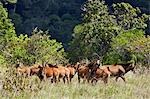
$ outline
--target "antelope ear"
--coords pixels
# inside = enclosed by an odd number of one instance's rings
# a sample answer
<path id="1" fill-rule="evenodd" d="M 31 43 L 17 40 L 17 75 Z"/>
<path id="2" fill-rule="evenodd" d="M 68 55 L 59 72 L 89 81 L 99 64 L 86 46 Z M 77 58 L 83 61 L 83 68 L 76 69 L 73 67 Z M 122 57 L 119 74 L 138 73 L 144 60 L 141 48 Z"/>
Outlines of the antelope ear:
<path id="1" fill-rule="evenodd" d="M 40 65 L 39 63 L 38 68 L 42 67 L 41 63 Z"/>
<path id="2" fill-rule="evenodd" d="M 81 63 L 77 62 L 77 66 L 78 65 Z"/>

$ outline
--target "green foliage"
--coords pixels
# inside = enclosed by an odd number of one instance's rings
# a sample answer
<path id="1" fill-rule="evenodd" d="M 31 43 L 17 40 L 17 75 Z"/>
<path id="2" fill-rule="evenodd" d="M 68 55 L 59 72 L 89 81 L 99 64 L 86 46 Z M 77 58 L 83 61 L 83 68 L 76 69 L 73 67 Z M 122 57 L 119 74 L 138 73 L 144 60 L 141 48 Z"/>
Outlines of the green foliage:
<path id="1" fill-rule="evenodd" d="M 134 41 L 132 42 L 134 43 L 131 43 L 132 47 L 131 45 L 129 50 L 134 51 L 138 53 L 142 52 L 148 54 L 150 51 L 150 37 L 149 36 L 147 37 L 141 37 L 141 38 Z"/>
<path id="2" fill-rule="evenodd" d="M 4 56 L 2 55 L 0 55 L 0 63 L 1 67 L 5 65 L 6 61 Z"/>
<path id="3" fill-rule="evenodd" d="M 2 7 L 4 6 L 0 3 L 0 62 L 1 66 L 2 64 L 4 65 L 6 61 L 5 59 L 5 55 L 9 56 L 8 55 L 8 53 L 6 51 L 9 47 L 10 49 L 11 43 L 14 39 L 14 37 L 16 37 L 14 25 L 13 27 L 13 24 L 12 24 L 10 19 L 8 19 L 8 14 L 6 9 Z"/>
<path id="4" fill-rule="evenodd" d="M 116 16 L 117 21 L 118 25 L 122 27 L 122 28 L 126 30 L 133 29 L 144 29 L 148 26 L 147 25 L 145 22 L 148 20 L 148 16 L 145 14 L 141 14 L 141 10 L 137 7 L 138 8 L 134 8 L 128 3 L 116 3 L 118 4 L 113 4 L 114 15 Z"/>
<path id="5" fill-rule="evenodd" d="M 136 40 L 141 38 L 144 37 L 144 31 L 140 30 L 136 30 L 138 29 L 134 30 L 126 31 L 122 33 L 121 33 L 114 38 L 113 38 L 112 42 L 113 40 L 112 45 L 112 47 L 115 49 L 119 49 L 124 48 L 124 49 L 128 47 L 130 43 L 131 43 Z"/>
<path id="6" fill-rule="evenodd" d="M 8 20 L 8 12 L 7 14 L 6 9 L 3 8 L 2 4 L 0 4 L 0 43 L 0 64 L 4 64 L 5 62 L 9 64 L 13 64 L 17 62 L 18 60 L 23 63 L 26 64 L 30 65 L 35 63 L 38 62 L 38 63 L 49 62 L 54 64 L 55 63 L 61 63 L 66 62 L 65 55 L 66 57 L 66 53 L 64 51 L 62 44 L 53 39 L 51 41 L 51 39 L 47 32 L 40 31 L 36 29 L 33 31 L 31 36 L 29 38 L 27 35 L 19 34 L 21 35 L 17 37 L 15 33 L 15 30 L 12 23 L 11 22 L 9 18 Z M 18 20 L 20 20 L 19 16 L 16 14 L 14 14 L 14 16 L 18 16 Z M 15 25 L 19 25 L 19 22 L 18 24 Z"/>
<path id="7" fill-rule="evenodd" d="M 36 27 L 40 27 L 38 28 L 44 30 L 49 30 L 49 34 L 54 38 L 63 43 L 63 46 L 64 44 L 66 49 L 69 41 L 70 42 L 72 35 L 73 31 L 72 31 L 75 25 L 81 23 L 81 18 L 80 13 L 81 15 L 81 10 L 80 8 L 85 1 L 87 0 L 43 0 L 1 0 L 6 6 L 7 8 L 8 6 L 9 14 L 10 18 L 13 19 L 13 23 L 15 24 L 17 34 L 24 33 L 31 35 L 32 29 Z M 122 2 L 127 2 L 131 4 L 132 5 L 137 6 L 141 9 L 142 13 L 149 13 L 149 4 L 148 0 L 122 0 Z M 137 27 L 145 27 L 146 25 L 142 23 L 143 19 L 142 17 L 141 19 L 141 13 L 139 17 L 133 16 L 136 18 L 131 22 L 130 21 L 132 20 L 127 20 L 132 18 L 128 17 L 130 18 L 127 17 L 125 21 L 129 21 L 130 23 L 136 23 L 137 24 L 133 24 Z M 119 2 L 117 5 L 121 2 L 118 0 L 106 0 L 107 5 L 109 5 L 109 7 L 110 11 L 114 11 L 110 8 L 112 8 L 112 4 L 115 3 Z M 120 3 L 122 4 L 118 7 L 120 8 L 120 6 L 123 12 L 124 11 L 126 10 L 123 8 L 124 6 L 128 9 L 129 8 L 130 9 L 131 8 L 128 4 Z M 51 20 L 51 15 L 55 15 L 55 16 L 60 18 L 59 22 L 55 22 L 54 24 L 55 19 L 53 20 Z M 121 23 L 125 22 L 123 18 L 123 22 L 119 22 Z M 126 27 L 124 26 L 122 25 L 122 27 Z M 136 11 L 131 10 L 134 12 Z M 97 7 L 96 5 L 95 8 Z M 63 20 L 68 20 L 66 21 Z"/>
<path id="8" fill-rule="evenodd" d="M 17 0 L 2 0 L 0 1 L 5 2 L 5 4 L 9 3 L 13 4 L 17 3 Z"/>
<path id="9" fill-rule="evenodd" d="M 112 43 L 111 44 L 112 50 L 110 52 L 109 51 L 105 57 L 104 63 L 111 63 L 113 60 L 113 63 L 127 62 L 131 60 L 133 60 L 137 62 L 141 62 L 142 63 L 143 58 L 144 60 L 144 52 L 147 51 L 145 54 L 148 55 L 149 52 L 148 52 L 149 47 L 147 46 L 149 41 L 144 36 L 144 31 L 140 30 L 129 30 L 131 31 L 127 31 L 119 34 L 119 35 L 112 39 Z M 138 46 L 142 46 L 143 49 L 139 50 L 141 51 L 141 53 L 136 51 L 137 47 Z M 141 45 L 140 42 L 144 42 L 145 44 Z M 115 56 L 119 57 L 117 58 L 115 58 Z M 112 58 L 113 56 L 114 58 Z M 145 51 L 144 50 L 145 48 Z"/>
<path id="10" fill-rule="evenodd" d="M 5 55 L 6 58 L 9 63 L 16 63 L 18 59 L 19 61 L 25 63 L 23 62 L 27 62 L 28 58 L 31 58 L 28 56 L 27 49 L 28 41 L 30 40 L 27 36 L 26 34 L 25 36 L 21 34 L 19 37 L 14 37 L 13 43 L 12 41 L 10 47 L 5 50 L 6 52 L 7 50 L 7 54 L 8 52 L 10 56 L 7 56 Z"/>
<path id="11" fill-rule="evenodd" d="M 11 63 L 16 63 L 18 59 L 22 63 L 30 65 L 38 62 L 39 63 L 47 62 L 52 63 L 62 63 L 66 61 L 65 57 L 65 53 L 63 47 L 61 43 L 56 42 L 56 40 L 52 40 L 51 41 L 50 36 L 47 35 L 47 32 L 40 31 L 36 29 L 33 32 L 32 36 L 28 37 L 27 35 L 22 35 L 22 34 L 18 37 L 14 37 L 13 43 L 12 41 L 11 43 L 11 47 L 7 48 L 7 54 L 8 52 L 10 56 L 5 56 L 7 60 Z"/>
<path id="12" fill-rule="evenodd" d="M 120 55 L 120 53 L 114 50 L 110 50 L 110 52 L 109 50 L 105 56 L 104 56 L 103 60 L 103 64 L 112 64 L 121 63 L 123 61 L 120 59 L 123 59 L 122 55 Z"/>
<path id="13" fill-rule="evenodd" d="M 2 7 L 4 6 L 0 3 L 0 44 L 3 44 L 5 42 L 6 43 L 10 41 L 13 36 L 14 38 L 15 34 L 15 28 L 13 26 L 13 24 L 12 24 L 10 19 L 8 19 L 8 14 L 6 9 Z"/>
<path id="14" fill-rule="evenodd" d="M 17 0 L 6 0 L 7 2 L 12 3 L 17 3 Z"/>
<path id="15" fill-rule="evenodd" d="M 146 37 L 144 37 L 144 31 L 147 26 L 146 22 L 148 18 L 148 15 L 144 14 L 141 14 L 141 12 L 139 8 L 133 8 L 130 4 L 126 3 L 118 3 L 113 5 L 114 15 L 116 16 L 116 20 L 118 25 L 121 26 L 122 30 L 117 36 L 112 39 L 111 47 L 112 49 L 106 54 L 104 59 L 104 63 L 109 63 L 107 64 L 114 63 L 118 63 L 123 62 L 121 63 L 127 62 L 133 60 L 137 62 L 145 63 L 141 61 L 145 60 L 144 59 L 144 57 L 142 53 L 138 53 L 134 52 L 137 50 L 132 50 L 131 52 L 131 48 L 134 49 L 136 48 L 135 44 L 133 47 L 133 43 L 136 42 L 138 41 L 136 40 L 141 40 Z M 147 49 L 147 47 L 145 46 L 143 47 Z M 138 46 L 138 43 L 137 44 Z M 113 57 L 115 58 L 112 58 Z M 116 58 L 117 57 L 119 58 Z"/>
<path id="16" fill-rule="evenodd" d="M 73 0 L 70 1 L 66 0 L 45 0 L 43 3 L 43 0 L 18 0 L 16 5 L 15 5 L 11 8 L 10 9 L 10 18 L 12 18 L 15 25 L 17 34 L 24 33 L 31 35 L 32 29 L 37 27 L 42 30 L 49 30 L 49 33 L 52 37 L 57 39 L 58 41 L 63 42 L 64 46 L 65 44 L 66 46 L 71 38 L 72 31 L 74 27 L 78 22 L 79 24 L 80 14 L 81 12 L 80 7 L 81 3 L 85 0 L 77 0 L 79 1 Z"/>
<path id="17" fill-rule="evenodd" d="M 139 54 L 141 55 L 143 59 L 139 60 L 138 61 L 143 64 L 148 66 L 149 68 L 150 64 L 150 37 L 149 36 L 147 37 L 141 37 L 141 38 L 136 40 L 131 43 L 129 48 L 127 49 L 136 55 L 140 55 Z"/>
<path id="18" fill-rule="evenodd" d="M 48 34 L 48 32 L 38 31 L 36 28 L 33 32 L 32 36 L 31 36 L 29 41 L 28 44 L 28 48 L 27 50 L 30 55 L 30 57 L 33 57 L 34 61 L 34 62 L 38 62 L 40 63 L 45 62 L 49 62 L 54 64 L 57 63 L 61 63 L 66 62 L 65 55 L 66 57 L 66 53 L 64 51 L 62 44 L 57 42 L 57 41 L 53 39 L 51 41 L 50 36 L 46 35 Z"/>
<path id="19" fill-rule="evenodd" d="M 107 6 L 103 0 L 102 1 L 96 0 L 90 0 L 92 1 L 87 1 L 84 5 L 82 9 L 83 9 L 84 13 L 83 18 L 83 23 L 82 23 L 78 25 L 74 28 L 74 33 L 73 35 L 74 37 L 71 43 L 71 52 L 70 50 L 71 56 L 74 56 L 76 58 L 88 58 L 92 57 L 93 53 L 96 53 L 102 56 L 106 53 L 109 48 L 111 40 L 111 38 L 115 36 L 119 32 L 120 28 L 116 26 L 115 21 L 112 15 L 109 15 L 108 9 Z"/>
<path id="20" fill-rule="evenodd" d="M 16 72 L 16 68 L 12 67 L 10 67 L 3 75 L 2 81 L 3 87 L 2 91 L 3 93 L 1 94 L 8 97 L 14 95 L 18 95 L 23 92 L 27 92 L 31 93 L 33 92 L 37 92 L 42 88 L 42 84 L 40 80 L 36 77 L 31 77 L 29 78 L 22 75 L 17 74 Z"/>
<path id="21" fill-rule="evenodd" d="M 128 3 L 121 3 L 113 4 L 113 10 L 112 16 L 110 13 L 108 8 L 103 0 L 91 0 L 86 2 L 83 6 L 82 10 L 84 11 L 83 14 L 83 22 L 75 27 L 74 30 L 73 39 L 70 45 L 71 45 L 70 50 L 70 57 L 73 57 L 72 60 L 76 60 L 86 58 L 92 59 L 94 53 L 96 53 L 102 58 L 104 58 L 103 61 L 104 64 L 125 63 L 132 60 L 136 61 L 141 60 L 145 57 L 141 54 L 137 53 L 136 54 L 131 51 L 127 49 L 132 46 L 132 42 L 142 38 L 144 37 L 144 31 L 148 24 L 144 23 L 148 20 L 148 15 L 144 14 L 142 14 L 139 8 L 134 8 Z"/>

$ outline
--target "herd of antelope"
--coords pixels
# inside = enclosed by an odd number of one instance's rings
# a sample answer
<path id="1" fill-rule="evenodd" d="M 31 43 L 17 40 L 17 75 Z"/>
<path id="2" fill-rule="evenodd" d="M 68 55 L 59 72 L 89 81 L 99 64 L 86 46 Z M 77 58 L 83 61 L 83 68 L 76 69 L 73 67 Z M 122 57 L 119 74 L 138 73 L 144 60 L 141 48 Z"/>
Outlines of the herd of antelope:
<path id="1" fill-rule="evenodd" d="M 124 75 L 130 70 L 134 72 L 134 67 L 135 67 L 133 63 L 121 64 L 107 65 L 99 66 L 99 60 L 96 61 L 94 61 L 87 64 L 85 63 L 81 63 L 77 62 L 76 64 L 72 65 L 73 64 L 68 64 L 65 66 L 61 65 L 45 64 L 44 66 L 42 65 L 38 65 L 36 64 L 32 66 L 21 66 L 18 64 L 16 64 L 17 75 L 18 74 L 28 76 L 37 75 L 40 80 L 44 80 L 50 79 L 51 83 L 55 83 L 60 82 L 61 78 L 62 79 L 64 83 L 71 83 L 72 79 L 76 73 L 78 77 L 78 81 L 80 84 L 80 80 L 83 79 L 83 82 L 87 82 L 86 81 L 89 83 L 96 84 L 96 83 L 98 80 L 102 80 L 105 84 L 108 82 L 108 78 L 111 76 L 116 77 L 116 82 L 119 77 L 123 79 L 124 83 L 125 82 L 125 78 Z"/>

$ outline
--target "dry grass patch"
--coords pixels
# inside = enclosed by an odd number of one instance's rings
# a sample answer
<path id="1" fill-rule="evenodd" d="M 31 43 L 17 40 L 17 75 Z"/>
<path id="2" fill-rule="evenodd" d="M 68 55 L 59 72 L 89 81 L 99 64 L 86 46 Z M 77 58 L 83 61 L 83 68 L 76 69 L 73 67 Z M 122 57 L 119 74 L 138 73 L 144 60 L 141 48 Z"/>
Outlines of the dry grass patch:
<path id="1" fill-rule="evenodd" d="M 42 88 L 41 90 L 34 92 L 36 91 L 31 92 L 25 91 L 27 92 L 22 92 L 18 95 L 8 96 L 15 99 L 150 99 L 150 94 L 149 96 L 150 90 L 150 75 L 143 74 L 141 75 L 126 75 L 127 81 L 125 84 L 121 79 L 117 82 L 115 82 L 114 78 L 112 78 L 110 79 L 108 84 L 106 85 L 101 81 L 99 81 L 96 85 L 92 86 L 91 84 L 86 84 L 88 83 L 82 84 L 84 83 L 79 84 L 77 80 L 77 77 L 74 78 L 71 84 L 63 84 L 63 82 L 61 82 L 57 84 L 51 84 L 50 81 L 42 82 L 41 81 Z M 1 98 L 5 98 L 4 96 Z"/>

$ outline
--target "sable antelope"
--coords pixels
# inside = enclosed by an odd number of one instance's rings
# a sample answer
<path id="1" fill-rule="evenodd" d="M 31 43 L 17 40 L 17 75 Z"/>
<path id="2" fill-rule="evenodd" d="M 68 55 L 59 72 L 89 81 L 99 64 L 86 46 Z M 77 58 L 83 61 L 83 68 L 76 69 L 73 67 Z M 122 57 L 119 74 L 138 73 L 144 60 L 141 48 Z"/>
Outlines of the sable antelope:
<path id="1" fill-rule="evenodd" d="M 83 63 L 85 64 L 79 64 L 81 65 L 78 69 L 78 80 L 80 84 L 80 78 L 83 78 L 83 82 L 85 82 L 87 79 L 88 83 L 91 78 L 93 74 L 93 72 L 94 74 L 99 66 L 100 61 L 98 60 L 93 62 L 92 62 L 88 64 Z"/>
<path id="2" fill-rule="evenodd" d="M 70 79 L 70 83 L 71 81 L 74 76 L 76 72 L 76 70 L 74 66 L 70 64 L 67 64 L 66 68 L 67 67 L 69 70 L 70 72 L 69 79 L 70 77 L 69 81 Z"/>
<path id="3" fill-rule="evenodd" d="M 70 74 L 70 70 L 67 68 L 61 65 L 59 65 L 58 67 L 59 75 L 58 80 L 59 82 L 61 77 L 62 78 L 64 83 L 65 83 L 65 78 L 69 84 Z"/>
<path id="4" fill-rule="evenodd" d="M 130 71 L 134 71 L 132 72 L 135 73 L 134 69 L 135 67 L 134 63 L 129 63 L 125 64 L 117 64 L 120 65 L 124 68 L 125 72 L 125 73 L 119 75 L 122 75 L 121 79 L 123 77 L 123 78 L 125 82 L 125 78 L 123 76 L 128 72 Z M 116 81 L 117 81 L 120 76 L 118 77 L 116 77 Z"/>
<path id="5" fill-rule="evenodd" d="M 91 80 L 92 78 L 91 83 L 93 84 L 95 80 L 95 84 L 99 79 L 102 79 L 105 84 L 108 82 L 108 74 L 106 72 L 105 73 L 103 69 L 97 68 L 94 75 L 92 75 L 92 76 Z"/>
<path id="6" fill-rule="evenodd" d="M 74 67 L 76 71 L 76 73 L 81 64 L 78 62 L 74 65 Z"/>
<path id="7" fill-rule="evenodd" d="M 100 68 L 104 70 L 104 72 L 108 74 L 109 76 L 113 76 L 117 78 L 116 79 L 118 78 L 116 77 L 120 77 L 125 81 L 124 77 L 122 77 L 122 74 L 126 72 L 125 71 L 124 68 L 120 65 L 105 65 L 101 67 Z M 117 81 L 118 80 L 116 80 L 116 81 Z"/>
<path id="8" fill-rule="evenodd" d="M 83 81 L 84 82 L 85 82 L 88 76 L 89 72 L 89 66 L 88 68 L 87 64 L 80 64 L 80 68 L 79 66 L 77 71 L 78 73 L 78 81 L 80 84 L 80 80 L 82 77 Z"/>
<path id="9" fill-rule="evenodd" d="M 30 67 L 30 73 L 31 77 L 33 75 L 38 75 L 40 70 L 40 67 L 43 67 L 41 65 L 35 64 L 34 65 Z"/>
<path id="10" fill-rule="evenodd" d="M 16 68 L 17 72 L 19 75 L 30 76 L 30 68 L 27 66 L 20 66 L 20 64 L 16 64 Z"/>
<path id="11" fill-rule="evenodd" d="M 91 62 L 87 65 L 89 67 L 89 71 L 87 79 L 88 83 L 89 81 L 92 77 L 94 75 L 95 75 L 96 72 L 99 67 L 100 63 L 100 60 L 95 61 Z"/>
<path id="12" fill-rule="evenodd" d="M 42 75 L 39 76 L 43 76 L 41 80 L 43 79 L 46 80 L 48 78 L 50 78 L 52 83 L 54 82 L 52 81 L 56 82 L 59 76 L 59 71 L 57 66 L 55 65 L 50 64 L 46 64 L 46 66 L 42 67 L 40 67 L 40 71 L 38 72 Z"/>
<path id="13" fill-rule="evenodd" d="M 121 77 L 125 83 L 125 77 L 124 76 L 128 71 L 132 70 L 133 72 L 134 68 L 133 64 L 129 63 L 127 64 L 121 64 L 109 65 L 105 65 L 100 68 L 103 69 L 108 75 L 116 77 L 116 82 L 118 78 Z"/>

